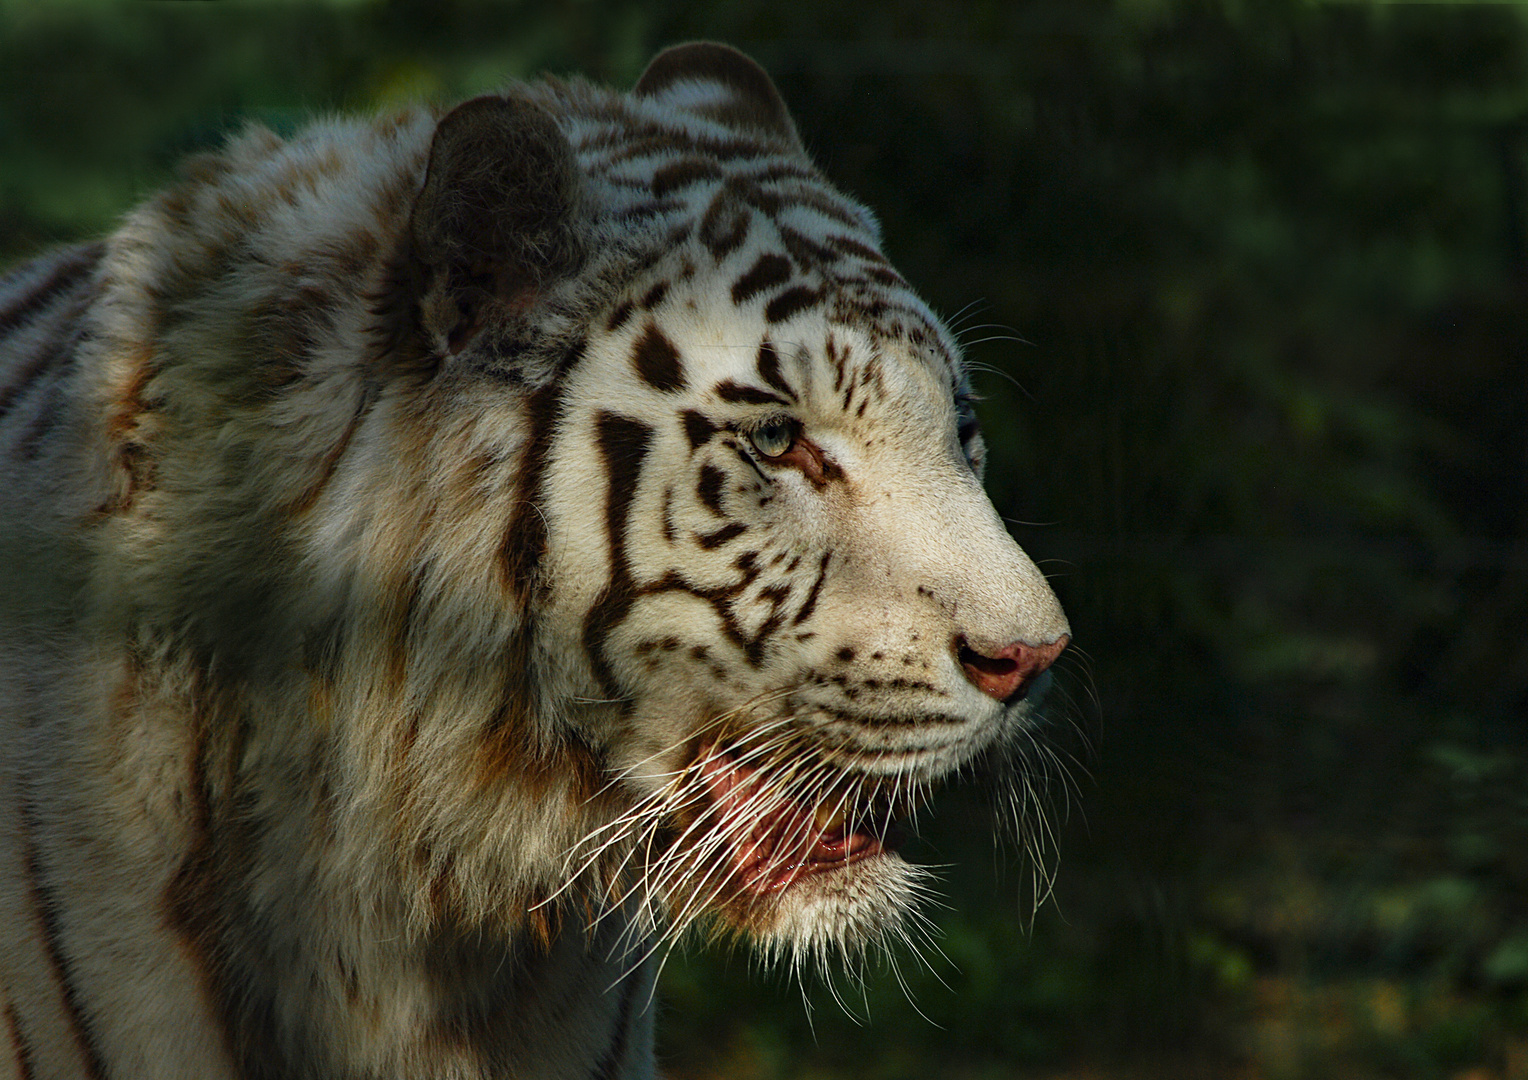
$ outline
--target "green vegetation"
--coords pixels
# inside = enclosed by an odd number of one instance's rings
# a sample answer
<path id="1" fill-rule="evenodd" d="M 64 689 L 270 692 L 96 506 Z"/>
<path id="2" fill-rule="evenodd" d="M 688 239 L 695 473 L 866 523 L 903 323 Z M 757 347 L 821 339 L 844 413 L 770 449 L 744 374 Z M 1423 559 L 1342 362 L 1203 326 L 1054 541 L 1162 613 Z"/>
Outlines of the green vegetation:
<path id="1" fill-rule="evenodd" d="M 952 867 L 934 970 L 900 957 L 916 1010 L 889 971 L 846 998 L 861 1027 L 819 987 L 809 1017 L 798 988 L 750 971 L 747 957 L 699 950 L 668 965 L 663 1054 L 673 1077 L 1187 1077 L 1528 1079 L 1528 52 L 1528 16 L 1517 6 L 1175 0 L 595 2 L 97 3 L 47 6 L 0 2 L 0 258 L 100 232 L 192 150 L 247 116 L 287 128 L 314 111 L 465 94 L 546 70 L 628 85 L 659 46 L 699 36 L 738 43 L 771 69 L 825 170 L 881 213 L 892 258 L 959 327 L 983 376 L 993 495 L 1021 541 L 1055 577 L 1081 646 L 1062 663 L 1066 707 L 1047 739 L 1082 762 L 1059 829 L 1057 893 L 1033 917 L 1027 865 L 992 849 L 988 814 L 975 792 L 951 791 L 918 854 Z"/>

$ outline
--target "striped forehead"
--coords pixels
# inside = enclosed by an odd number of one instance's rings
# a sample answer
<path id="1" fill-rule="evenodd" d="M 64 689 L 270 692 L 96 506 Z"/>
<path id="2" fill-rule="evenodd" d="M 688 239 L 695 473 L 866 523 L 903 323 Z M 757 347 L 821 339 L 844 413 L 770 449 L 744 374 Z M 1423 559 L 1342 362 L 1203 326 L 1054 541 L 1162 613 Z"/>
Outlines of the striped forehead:
<path id="1" fill-rule="evenodd" d="M 694 271 L 694 259 L 680 256 L 674 274 L 655 273 L 614 306 L 603 327 L 608 334 L 600 351 L 617 366 L 609 375 L 659 401 L 706 398 L 743 409 L 768 406 L 788 410 L 808 409 L 819 417 L 836 411 L 860 419 L 899 400 L 947 399 L 958 391 L 961 375 L 955 355 L 940 348 L 934 334 L 943 332 L 929 316 L 929 340 L 916 344 L 857 318 L 839 319 L 831 283 L 811 274 L 783 277 L 785 256 L 765 252 L 737 273 L 706 276 Z"/>

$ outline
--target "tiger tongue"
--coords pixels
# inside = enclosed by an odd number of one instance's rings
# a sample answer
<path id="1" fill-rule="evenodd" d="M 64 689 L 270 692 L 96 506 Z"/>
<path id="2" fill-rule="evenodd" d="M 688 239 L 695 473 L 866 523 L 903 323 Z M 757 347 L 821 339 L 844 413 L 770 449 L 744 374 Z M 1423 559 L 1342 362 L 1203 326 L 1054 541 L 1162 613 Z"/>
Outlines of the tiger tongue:
<path id="1" fill-rule="evenodd" d="M 878 839 L 862 833 L 848 831 L 842 804 L 823 803 L 809 811 L 785 795 L 770 790 L 754 769 L 725 755 L 709 754 L 701 765 L 701 774 L 714 803 L 717 830 L 732 839 L 731 864 L 743 888 L 755 893 L 776 892 L 787 888 L 802 875 L 834 868 L 880 849 Z"/>

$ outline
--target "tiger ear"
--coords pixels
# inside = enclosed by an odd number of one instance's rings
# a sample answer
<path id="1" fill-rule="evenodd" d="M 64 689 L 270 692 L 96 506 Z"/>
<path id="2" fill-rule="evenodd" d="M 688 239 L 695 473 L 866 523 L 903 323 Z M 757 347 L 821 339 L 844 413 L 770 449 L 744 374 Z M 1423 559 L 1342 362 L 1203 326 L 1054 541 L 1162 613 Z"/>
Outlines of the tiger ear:
<path id="1" fill-rule="evenodd" d="M 545 284 L 578 270 L 584 256 L 578 229 L 579 175 L 571 146 L 550 114 L 534 102 L 512 95 L 479 97 L 459 105 L 437 122 L 424 184 L 413 206 L 409 223 L 412 259 L 427 284 L 419 306 L 427 336 L 446 339 L 448 352 L 457 352 L 483 322 L 486 307 L 497 303 L 514 312 L 532 307 Z"/>
<path id="2" fill-rule="evenodd" d="M 783 141 L 796 151 L 804 149 L 783 99 L 763 68 L 743 53 L 727 45 L 711 42 L 694 42 L 667 48 L 651 61 L 633 90 L 634 96 L 661 102 L 737 129 L 746 129 Z"/>

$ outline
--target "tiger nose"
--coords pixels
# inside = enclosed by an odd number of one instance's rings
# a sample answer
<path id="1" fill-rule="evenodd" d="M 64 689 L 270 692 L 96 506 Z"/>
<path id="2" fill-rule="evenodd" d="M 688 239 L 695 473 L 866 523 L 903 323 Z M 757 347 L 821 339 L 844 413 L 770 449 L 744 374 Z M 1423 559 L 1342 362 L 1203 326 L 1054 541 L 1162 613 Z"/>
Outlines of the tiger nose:
<path id="1" fill-rule="evenodd" d="M 984 693 L 1008 705 L 1023 699 L 1034 682 L 1056 659 L 1069 643 L 1069 635 L 1063 634 L 1051 643 L 1038 645 L 1016 642 L 1007 645 L 990 655 L 972 648 L 964 636 L 956 639 L 957 658 L 968 680 Z"/>

